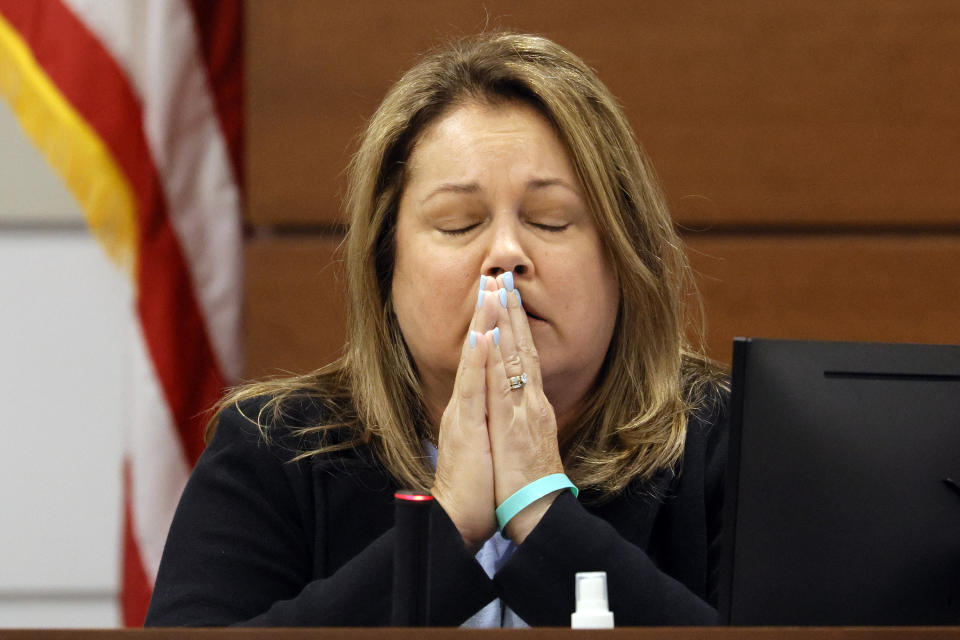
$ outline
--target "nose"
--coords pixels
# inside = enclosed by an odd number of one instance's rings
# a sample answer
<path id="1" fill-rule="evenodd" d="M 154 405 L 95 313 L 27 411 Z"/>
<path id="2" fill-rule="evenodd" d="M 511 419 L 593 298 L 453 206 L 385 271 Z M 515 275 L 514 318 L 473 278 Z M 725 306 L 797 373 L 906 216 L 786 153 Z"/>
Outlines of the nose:
<path id="1" fill-rule="evenodd" d="M 533 270 L 533 263 L 524 247 L 521 235 L 520 221 L 515 218 L 511 219 L 507 216 L 501 216 L 501 220 L 494 223 L 489 247 L 481 268 L 481 274 L 494 277 L 506 271 L 511 271 L 516 275 L 530 274 Z"/>

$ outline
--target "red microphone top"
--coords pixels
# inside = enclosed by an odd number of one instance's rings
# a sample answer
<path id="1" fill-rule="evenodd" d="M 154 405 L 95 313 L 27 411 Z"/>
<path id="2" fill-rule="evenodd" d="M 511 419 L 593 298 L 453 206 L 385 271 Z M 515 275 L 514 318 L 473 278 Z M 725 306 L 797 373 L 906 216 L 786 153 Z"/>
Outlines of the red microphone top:
<path id="1" fill-rule="evenodd" d="M 434 497 L 428 493 L 409 490 L 399 490 L 395 492 L 394 497 L 397 499 L 416 502 L 434 501 Z"/>

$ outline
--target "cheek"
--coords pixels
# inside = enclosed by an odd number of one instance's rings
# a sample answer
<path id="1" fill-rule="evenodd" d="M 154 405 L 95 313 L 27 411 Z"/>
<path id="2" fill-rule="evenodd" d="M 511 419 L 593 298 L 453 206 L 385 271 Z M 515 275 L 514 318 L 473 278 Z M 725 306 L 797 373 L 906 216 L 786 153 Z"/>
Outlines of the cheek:
<path id="1" fill-rule="evenodd" d="M 557 295 L 563 309 L 581 321 L 603 315 L 612 305 L 615 311 L 619 298 L 619 286 L 604 254 L 593 247 L 575 247 L 568 251 L 558 252 L 549 256 L 549 284 L 552 294 Z"/>
<path id="2" fill-rule="evenodd" d="M 413 305 L 424 310 L 424 314 L 428 313 L 427 308 L 436 311 L 444 311 L 445 315 L 462 310 L 462 304 L 470 279 L 479 280 L 479 267 L 471 268 L 469 262 L 455 252 L 440 250 L 424 242 L 418 246 L 412 243 L 407 251 L 398 251 L 397 260 L 393 280 L 394 302 L 409 307 Z M 477 271 L 476 278 L 473 277 L 473 271 Z"/>
<path id="3" fill-rule="evenodd" d="M 563 289 L 564 303 L 561 308 L 563 330 L 570 338 L 579 358 L 589 360 L 602 359 L 606 352 L 615 325 L 620 293 L 618 284 L 611 269 L 600 253 L 588 252 L 589 259 L 569 259 L 562 262 L 565 266 L 562 281 L 565 285 Z"/>
<path id="4" fill-rule="evenodd" d="M 615 283 L 604 274 L 597 273 L 595 278 L 586 278 L 580 290 L 580 303 L 576 305 L 574 313 L 575 321 L 578 325 L 575 330 L 579 330 L 581 342 L 590 344 L 591 348 L 605 352 L 616 320 L 616 315 L 619 303 L 619 290 Z"/>
<path id="5" fill-rule="evenodd" d="M 436 247 L 418 246 L 414 243 L 407 243 L 402 250 L 398 249 L 392 288 L 393 302 L 399 325 L 419 368 L 447 367 L 452 356 L 455 365 L 460 343 L 469 324 L 471 307 L 468 298 L 476 295 L 472 282 L 479 279 L 479 265 L 473 268 L 468 260 L 452 252 L 438 251 Z M 475 270 L 478 277 L 472 277 Z"/>

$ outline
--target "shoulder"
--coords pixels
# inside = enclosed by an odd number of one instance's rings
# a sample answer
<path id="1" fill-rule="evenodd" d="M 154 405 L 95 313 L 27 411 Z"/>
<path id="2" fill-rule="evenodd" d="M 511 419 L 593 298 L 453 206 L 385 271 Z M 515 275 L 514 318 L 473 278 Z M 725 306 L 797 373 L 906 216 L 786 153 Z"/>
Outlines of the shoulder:
<path id="1" fill-rule="evenodd" d="M 683 455 L 677 468 L 677 480 L 686 484 L 691 482 L 716 488 L 721 485 L 725 470 L 728 447 L 728 421 L 729 387 L 725 377 L 721 375 L 711 375 L 687 386 L 687 396 L 688 412 Z"/>
<path id="2" fill-rule="evenodd" d="M 726 435 L 728 423 L 729 399 L 729 380 L 727 374 L 719 365 L 705 360 L 687 361 L 684 373 L 684 398 L 688 407 L 687 434 L 688 440 L 708 442 L 714 445 L 721 443 Z"/>
<path id="3" fill-rule="evenodd" d="M 726 382 L 717 380 L 706 383 L 699 397 L 694 399 L 688 421 L 688 428 L 705 436 L 716 437 L 726 430 L 728 425 L 729 401 L 729 387 Z"/>
<path id="4" fill-rule="evenodd" d="M 300 459 L 312 462 L 313 458 L 325 451 L 337 451 L 338 458 L 364 455 L 361 449 L 366 449 L 360 442 L 355 429 L 345 425 L 337 418 L 330 402 L 320 395 L 306 393 L 282 394 L 264 394 L 235 400 L 224 404 L 216 416 L 213 432 L 208 444 L 208 449 L 217 450 L 225 447 L 240 448 L 252 455 L 288 462 Z"/>
<path id="5" fill-rule="evenodd" d="M 705 497 L 714 510 L 719 509 L 723 499 L 723 487 L 728 453 L 729 433 L 729 386 L 725 378 L 719 378 L 708 382 L 704 385 L 698 402 L 691 411 L 688 421 L 685 451 L 682 463 L 685 474 L 692 474 L 698 477 L 697 483 L 702 483 Z"/>

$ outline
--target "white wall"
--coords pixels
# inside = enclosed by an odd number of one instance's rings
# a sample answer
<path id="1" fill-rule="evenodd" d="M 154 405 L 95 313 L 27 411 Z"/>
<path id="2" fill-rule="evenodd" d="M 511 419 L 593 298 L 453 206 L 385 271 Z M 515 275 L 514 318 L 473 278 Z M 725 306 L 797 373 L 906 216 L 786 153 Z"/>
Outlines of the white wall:
<path id="1" fill-rule="evenodd" d="M 40 155 L 24 137 L 6 103 L 0 99 L 0 627 L 109 627 L 118 625 L 116 598 L 118 588 L 124 372 L 131 290 L 124 277 L 109 264 L 85 226 L 79 208 Z"/>

